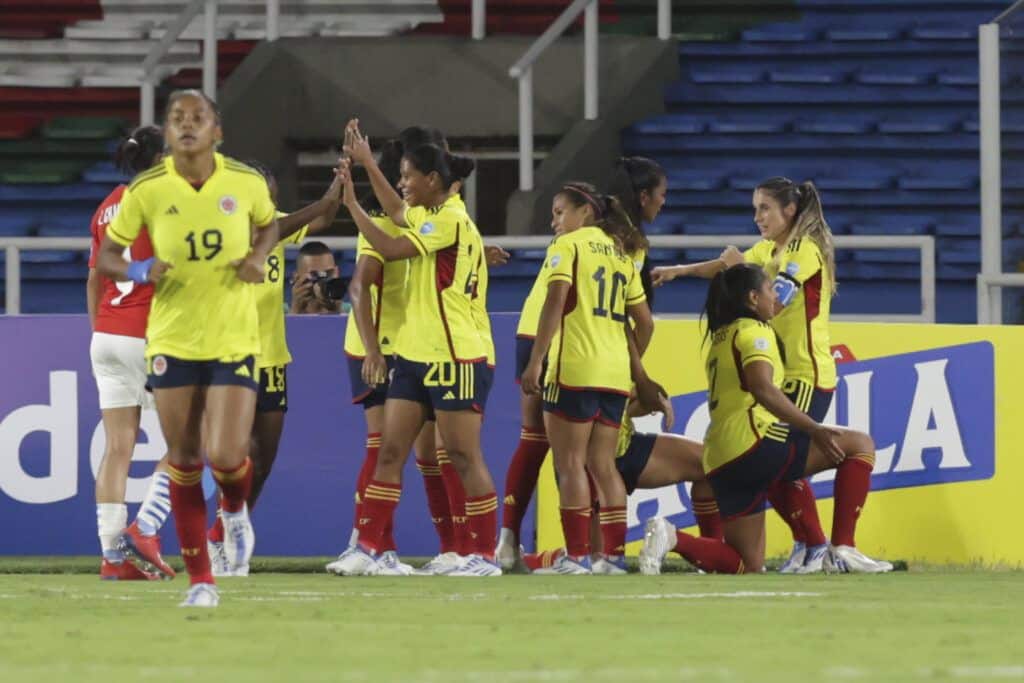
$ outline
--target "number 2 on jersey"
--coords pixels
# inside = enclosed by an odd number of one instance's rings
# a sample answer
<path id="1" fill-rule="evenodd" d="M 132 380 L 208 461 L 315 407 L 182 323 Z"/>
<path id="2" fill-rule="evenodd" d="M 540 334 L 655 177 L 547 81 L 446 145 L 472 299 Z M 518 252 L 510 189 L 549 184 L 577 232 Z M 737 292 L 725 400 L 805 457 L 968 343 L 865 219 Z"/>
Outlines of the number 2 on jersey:
<path id="1" fill-rule="evenodd" d="M 608 317 L 617 322 L 625 322 L 626 318 L 625 313 L 616 313 L 616 300 L 620 290 L 627 285 L 627 279 L 625 275 L 619 272 L 613 272 L 612 277 L 610 296 L 608 302 L 608 308 L 605 308 L 606 280 L 606 270 L 604 266 L 600 266 L 591 278 L 598 283 L 598 304 L 592 311 L 595 316 Z"/>
<path id="2" fill-rule="evenodd" d="M 203 232 L 201 236 L 201 247 L 207 251 L 202 257 L 206 260 L 212 260 L 222 249 L 222 235 L 219 229 L 210 229 Z M 190 231 L 184 240 L 189 243 L 189 261 L 199 261 L 200 259 L 195 231 Z"/>

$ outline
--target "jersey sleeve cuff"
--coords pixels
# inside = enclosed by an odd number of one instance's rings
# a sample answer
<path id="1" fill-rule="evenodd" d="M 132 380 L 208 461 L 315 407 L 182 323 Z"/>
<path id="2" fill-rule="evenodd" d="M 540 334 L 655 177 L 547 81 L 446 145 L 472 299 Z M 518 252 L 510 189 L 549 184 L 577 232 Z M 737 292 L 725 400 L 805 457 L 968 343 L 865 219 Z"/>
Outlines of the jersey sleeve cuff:
<path id="1" fill-rule="evenodd" d="M 637 304 L 646 301 L 646 295 L 642 294 L 632 299 L 627 299 L 626 303 L 629 305 Z"/>
<path id="2" fill-rule="evenodd" d="M 572 282 L 572 278 L 570 275 L 562 273 L 552 273 L 548 278 L 548 283 L 555 282 L 565 282 L 571 284 Z"/>
<path id="3" fill-rule="evenodd" d="M 742 366 L 745 367 L 750 363 L 756 361 L 763 361 L 771 363 L 773 359 L 769 356 L 764 354 L 751 354 L 753 355 L 744 356 L 741 361 Z"/>
<path id="4" fill-rule="evenodd" d="M 123 247 L 127 247 L 131 245 L 135 238 L 128 238 L 120 234 L 108 226 L 107 233 L 111 240 Z"/>
<path id="5" fill-rule="evenodd" d="M 420 255 L 425 256 L 429 253 L 425 243 L 420 239 L 416 233 L 412 232 L 406 232 L 401 235 L 410 240 L 420 254 Z"/>
<path id="6" fill-rule="evenodd" d="M 383 264 L 385 260 L 381 254 L 375 250 L 368 248 L 364 248 L 358 252 L 357 258 L 364 256 L 371 258 L 380 262 Z"/>

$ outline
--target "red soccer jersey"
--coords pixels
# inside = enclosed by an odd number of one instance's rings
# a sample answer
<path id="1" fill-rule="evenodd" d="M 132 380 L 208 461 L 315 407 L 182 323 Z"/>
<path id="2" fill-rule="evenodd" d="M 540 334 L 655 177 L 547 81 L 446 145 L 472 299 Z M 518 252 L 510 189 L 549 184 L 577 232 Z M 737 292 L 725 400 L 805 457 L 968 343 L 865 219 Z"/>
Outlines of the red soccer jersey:
<path id="1" fill-rule="evenodd" d="M 95 331 L 118 335 L 145 338 L 147 321 L 153 292 L 153 284 L 140 285 L 130 281 L 120 283 L 101 276 L 102 292 L 96 316 Z M 92 247 L 88 267 L 95 268 L 98 249 L 109 225 L 116 215 L 126 186 L 121 184 L 103 201 L 94 214 L 91 224 Z M 148 259 L 155 254 L 147 231 L 144 227 L 138 238 L 124 253 L 126 259 L 135 261 Z"/>

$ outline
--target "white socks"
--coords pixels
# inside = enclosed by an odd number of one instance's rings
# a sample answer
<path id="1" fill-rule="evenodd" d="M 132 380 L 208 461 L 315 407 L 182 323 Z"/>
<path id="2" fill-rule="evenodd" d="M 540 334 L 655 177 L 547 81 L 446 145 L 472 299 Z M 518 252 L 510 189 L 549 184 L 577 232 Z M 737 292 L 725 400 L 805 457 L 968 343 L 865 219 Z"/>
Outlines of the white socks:
<path id="1" fill-rule="evenodd" d="M 171 509 L 169 494 L 169 485 L 170 477 L 166 472 L 156 471 L 152 477 L 149 489 L 136 518 L 139 530 L 145 536 L 155 536 L 166 521 Z"/>
<path id="2" fill-rule="evenodd" d="M 97 522 L 98 534 L 104 559 L 115 563 L 123 561 L 123 554 L 115 548 L 115 543 L 117 538 L 123 531 L 127 523 L 127 506 L 122 503 L 98 503 L 96 507 L 97 511 Z"/>

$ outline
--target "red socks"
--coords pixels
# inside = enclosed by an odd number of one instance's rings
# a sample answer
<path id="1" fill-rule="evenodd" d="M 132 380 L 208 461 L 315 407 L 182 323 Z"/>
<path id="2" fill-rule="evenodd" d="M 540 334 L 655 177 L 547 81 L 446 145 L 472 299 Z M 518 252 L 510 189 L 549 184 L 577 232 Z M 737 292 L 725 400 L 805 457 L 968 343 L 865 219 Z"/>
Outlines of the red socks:
<path id="1" fill-rule="evenodd" d="M 466 494 L 460 476 L 448 456 L 445 448 L 436 448 L 436 456 L 447 495 L 449 508 L 453 529 L 456 552 L 461 555 L 467 555 L 473 552 L 472 548 L 473 544 L 467 524 L 466 507 Z"/>
<path id="2" fill-rule="evenodd" d="M 795 542 L 802 542 L 809 546 L 823 545 L 826 541 L 818 515 L 816 503 L 811 484 L 806 480 L 776 482 L 768 491 L 768 498 L 771 504 L 790 528 Z"/>
<path id="3" fill-rule="evenodd" d="M 627 527 L 627 515 L 626 506 L 601 508 L 599 512 L 599 520 L 604 554 L 611 556 L 624 556 Z"/>
<path id="4" fill-rule="evenodd" d="M 201 483 L 203 467 L 202 462 L 194 465 L 168 466 L 170 497 L 182 557 L 192 584 L 203 583 L 214 583 L 206 543 L 206 505 Z"/>
<path id="5" fill-rule="evenodd" d="M 495 539 L 497 532 L 497 509 L 498 505 L 496 493 L 492 491 L 484 496 L 466 497 L 464 505 L 466 514 L 467 546 L 462 554 L 477 554 L 489 560 L 494 560 Z"/>
<path id="6" fill-rule="evenodd" d="M 874 452 L 852 456 L 845 459 L 837 469 L 834 492 L 835 504 L 832 532 L 832 545 L 855 546 L 854 535 L 857 521 L 865 503 L 870 486 L 870 479 L 875 460 Z"/>
<path id="7" fill-rule="evenodd" d="M 536 431 L 523 427 L 518 445 L 513 455 L 507 472 L 504 496 L 503 527 L 514 532 L 518 540 L 520 536 L 521 525 L 536 486 L 540 470 L 549 448 L 549 444 L 544 430 Z"/>
<path id="8" fill-rule="evenodd" d="M 361 507 L 361 515 L 357 521 L 357 528 L 359 532 L 359 544 L 365 548 L 375 553 L 383 552 L 387 549 L 384 540 L 385 535 L 392 522 L 394 511 L 398 504 L 401 493 L 401 484 L 392 484 L 371 479 L 367 486 Z"/>
<path id="9" fill-rule="evenodd" d="M 219 485 L 222 496 L 220 505 L 223 510 L 230 513 L 236 513 L 242 510 L 250 493 L 253 479 L 253 467 L 251 461 L 247 456 L 243 463 L 233 470 L 219 470 L 211 465 L 213 476 Z"/>
<path id="10" fill-rule="evenodd" d="M 357 478 L 355 497 L 355 508 L 353 522 L 353 527 L 357 528 L 359 519 L 363 516 L 361 512 L 361 505 L 365 495 L 365 489 L 375 473 L 376 465 L 381 442 L 381 433 L 371 433 L 367 436 L 365 457 Z"/>
<path id="11" fill-rule="evenodd" d="M 575 557 L 590 556 L 590 544 L 589 540 L 592 509 L 589 505 L 584 507 L 572 508 L 562 507 L 560 508 L 563 531 L 566 543 L 566 550 L 568 555 Z"/>
<path id="12" fill-rule="evenodd" d="M 453 552 L 458 552 L 455 540 L 454 529 L 449 506 L 449 500 L 440 466 L 424 463 L 417 461 L 417 466 L 423 477 L 428 505 L 434 526 L 440 541 L 440 549 L 442 553 Z"/>
<path id="13" fill-rule="evenodd" d="M 716 500 L 713 496 L 703 497 L 699 494 L 694 494 L 691 489 L 691 501 L 701 537 L 719 539 L 723 538 L 722 522 Z"/>
<path id="14" fill-rule="evenodd" d="M 522 557 L 524 563 L 531 572 L 541 568 L 546 568 L 550 567 L 561 557 L 565 554 L 565 550 L 561 548 L 558 549 L 545 551 L 541 553 L 525 553 Z"/>
<path id="15" fill-rule="evenodd" d="M 682 532 L 677 532 L 677 544 L 674 550 L 690 562 L 704 571 L 727 574 L 738 574 L 744 572 L 744 564 L 739 554 L 723 540 L 715 538 L 698 538 Z"/>

